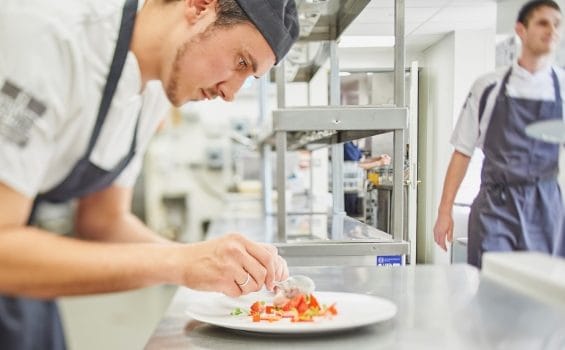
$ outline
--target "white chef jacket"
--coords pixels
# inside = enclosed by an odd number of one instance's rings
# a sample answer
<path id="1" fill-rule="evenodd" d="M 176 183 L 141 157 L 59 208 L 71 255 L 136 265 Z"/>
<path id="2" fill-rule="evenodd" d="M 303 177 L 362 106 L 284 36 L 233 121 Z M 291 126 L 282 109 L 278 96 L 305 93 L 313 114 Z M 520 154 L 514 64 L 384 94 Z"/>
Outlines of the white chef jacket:
<path id="1" fill-rule="evenodd" d="M 97 116 L 102 93 L 113 56 L 121 20 L 124 0 L 3 0 L 0 9 L 0 96 L 0 181 L 29 197 L 48 191 L 62 181 L 85 153 Z M 103 169 L 111 169 L 129 152 L 138 115 L 141 108 L 136 155 L 115 182 L 118 186 L 132 187 L 140 170 L 144 150 L 170 105 L 159 82 L 151 82 L 142 90 L 140 69 L 134 53 L 129 52 L 114 98 L 97 142 L 90 157 L 90 161 Z M 144 3 L 139 0 L 139 10 Z"/>
<path id="2" fill-rule="evenodd" d="M 510 67 L 506 67 L 478 78 L 473 85 L 460 114 L 458 121 L 452 134 L 451 141 L 456 150 L 468 156 L 472 156 L 475 147 L 482 149 L 487 129 L 491 119 L 493 109 L 504 77 Z M 565 103 L 565 72 L 557 66 L 548 66 L 532 74 L 514 61 L 508 82 L 506 92 L 510 97 L 538 100 L 555 101 L 555 95 L 551 73 L 551 68 L 555 70 L 560 85 L 561 95 Z"/>

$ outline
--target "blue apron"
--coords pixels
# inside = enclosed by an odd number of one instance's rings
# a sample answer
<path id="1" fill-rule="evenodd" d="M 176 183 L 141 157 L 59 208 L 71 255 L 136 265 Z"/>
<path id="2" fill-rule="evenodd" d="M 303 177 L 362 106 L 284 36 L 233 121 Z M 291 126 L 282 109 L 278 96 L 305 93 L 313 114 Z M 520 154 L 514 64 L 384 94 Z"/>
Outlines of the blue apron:
<path id="1" fill-rule="evenodd" d="M 511 73 L 510 69 L 504 77 L 492 114 L 491 120 L 486 132 L 483 150 L 485 155 L 481 177 L 482 182 L 480 190 L 472 205 L 469 220 L 468 263 L 480 268 L 482 254 L 487 251 L 537 251 L 565 257 L 564 210 L 560 187 L 557 180 L 559 157 L 559 146 L 531 138 L 525 134 L 525 126 L 538 121 L 563 118 L 562 99 L 557 74 L 552 70 L 552 77 L 555 94 L 554 102 L 511 97 L 506 95 L 506 87 Z"/>
<path id="2" fill-rule="evenodd" d="M 359 217 L 363 216 L 363 198 L 359 196 L 359 194 L 355 192 L 345 192 L 344 195 L 344 209 L 348 216 L 355 217 Z M 352 142 L 350 141 L 344 143 L 344 161 L 352 161 L 359 162 L 363 158 L 363 154 L 360 148 Z"/>
<path id="3" fill-rule="evenodd" d="M 65 179 L 54 188 L 37 196 L 35 200 L 29 222 L 31 224 L 37 203 L 44 201 L 55 202 L 61 202 L 87 195 L 109 186 L 124 169 L 134 156 L 136 145 L 135 135 L 128 153 L 112 170 L 104 170 L 89 161 L 90 156 L 95 145 L 105 120 L 127 57 L 138 5 L 136 0 L 127 0 L 124 6 L 117 43 L 100 104 L 96 122 L 88 144 L 87 150 Z M 15 350 L 56 350 L 65 349 L 65 343 L 63 331 L 55 302 L 51 300 L 43 300 L 17 297 L 13 296 L 0 296 L 0 349 Z M 137 133 L 138 118 L 134 135 Z"/>

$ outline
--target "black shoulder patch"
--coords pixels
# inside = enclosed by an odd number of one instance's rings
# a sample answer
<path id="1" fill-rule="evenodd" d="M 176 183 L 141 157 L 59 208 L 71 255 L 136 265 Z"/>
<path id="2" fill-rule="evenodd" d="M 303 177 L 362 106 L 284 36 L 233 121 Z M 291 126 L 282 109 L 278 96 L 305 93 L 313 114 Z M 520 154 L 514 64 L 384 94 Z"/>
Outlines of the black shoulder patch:
<path id="1" fill-rule="evenodd" d="M 481 122 L 486 105 L 490 94 L 496 85 L 496 83 L 492 83 L 486 87 L 481 96 L 479 104 L 479 123 Z"/>
<path id="2" fill-rule="evenodd" d="M 10 81 L 5 81 L 0 89 L 0 137 L 18 145 L 19 147 L 23 147 L 28 143 L 30 131 L 35 121 L 45 113 L 47 108 L 41 101 L 32 96 Z"/>

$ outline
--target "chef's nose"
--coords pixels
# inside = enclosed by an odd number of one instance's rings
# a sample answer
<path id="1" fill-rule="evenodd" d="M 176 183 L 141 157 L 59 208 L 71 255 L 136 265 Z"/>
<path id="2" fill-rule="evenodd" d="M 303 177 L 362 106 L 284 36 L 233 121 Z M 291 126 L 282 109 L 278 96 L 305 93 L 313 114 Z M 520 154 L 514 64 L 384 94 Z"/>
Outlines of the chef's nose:
<path id="1" fill-rule="evenodd" d="M 221 84 L 218 91 L 220 96 L 226 101 L 230 102 L 234 100 L 236 94 L 240 89 L 244 83 L 247 77 L 245 76 L 241 76 L 237 75 L 228 80 Z"/>

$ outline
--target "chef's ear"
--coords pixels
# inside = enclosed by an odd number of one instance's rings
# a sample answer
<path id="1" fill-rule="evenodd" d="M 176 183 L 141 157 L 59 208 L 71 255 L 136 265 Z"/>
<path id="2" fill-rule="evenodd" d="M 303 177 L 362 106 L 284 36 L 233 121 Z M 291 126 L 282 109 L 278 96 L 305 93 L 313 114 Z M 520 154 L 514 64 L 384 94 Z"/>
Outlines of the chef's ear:
<path id="1" fill-rule="evenodd" d="M 216 13 L 217 0 L 185 0 L 186 7 L 185 14 L 187 19 L 189 23 L 193 24 L 200 19 L 205 16 L 211 13 Z"/>
<path id="2" fill-rule="evenodd" d="M 520 38 L 523 42 L 523 39 L 525 35 L 526 30 L 526 26 L 524 24 L 520 22 L 516 22 L 515 27 L 515 32 Z"/>

